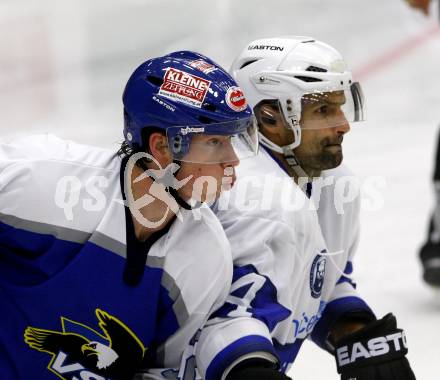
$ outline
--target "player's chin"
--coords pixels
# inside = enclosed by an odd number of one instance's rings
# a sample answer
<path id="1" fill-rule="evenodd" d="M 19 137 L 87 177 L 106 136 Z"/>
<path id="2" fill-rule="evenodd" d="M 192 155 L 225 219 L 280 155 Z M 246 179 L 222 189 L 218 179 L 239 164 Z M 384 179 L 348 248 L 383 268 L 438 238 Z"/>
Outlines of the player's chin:
<path id="1" fill-rule="evenodd" d="M 331 169 L 337 167 L 342 163 L 343 159 L 343 154 L 342 149 L 335 149 L 335 151 L 331 152 L 327 150 L 325 154 L 323 154 L 321 162 L 322 162 L 322 168 L 320 169 L 324 170 Z"/>

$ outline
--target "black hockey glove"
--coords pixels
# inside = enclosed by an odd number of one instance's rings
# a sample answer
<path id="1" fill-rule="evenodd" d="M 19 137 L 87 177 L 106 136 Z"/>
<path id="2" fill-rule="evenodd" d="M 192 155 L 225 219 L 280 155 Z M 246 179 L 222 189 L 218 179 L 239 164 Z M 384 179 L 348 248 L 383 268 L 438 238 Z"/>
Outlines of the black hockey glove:
<path id="1" fill-rule="evenodd" d="M 415 376 L 405 355 L 408 353 L 406 339 L 403 330 L 397 328 L 396 318 L 392 314 L 388 314 L 380 320 L 378 320 L 370 323 L 360 330 L 340 339 L 335 346 L 335 353 L 338 371 L 341 375 L 341 380 L 416 380 Z"/>
<path id="2" fill-rule="evenodd" d="M 226 380 L 291 380 L 291 378 L 282 373 L 277 370 L 269 368 L 259 367 L 252 368 L 247 368 L 236 371 L 234 371 L 227 376 Z"/>
<path id="3" fill-rule="evenodd" d="M 292 380 L 291 378 L 282 373 L 277 370 L 275 364 L 264 360 L 256 359 L 249 359 L 239 364 L 231 370 L 231 372 L 226 376 L 226 380 Z"/>

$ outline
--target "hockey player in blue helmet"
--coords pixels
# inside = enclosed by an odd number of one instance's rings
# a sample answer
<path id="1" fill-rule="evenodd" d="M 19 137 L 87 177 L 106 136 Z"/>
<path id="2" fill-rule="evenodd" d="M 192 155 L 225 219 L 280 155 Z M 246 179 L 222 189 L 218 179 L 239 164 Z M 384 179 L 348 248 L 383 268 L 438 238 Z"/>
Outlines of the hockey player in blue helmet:
<path id="1" fill-rule="evenodd" d="M 137 177 L 143 173 L 144 182 L 152 182 L 155 177 L 150 175 L 159 168 L 168 168 L 160 174 L 161 178 L 160 183 L 170 195 L 166 201 L 156 202 L 155 207 L 143 210 L 135 220 L 138 236 L 141 240 L 144 234 L 150 233 L 150 228 L 145 229 L 143 223 L 152 219 L 156 222 L 153 231 L 167 224 L 174 216 L 173 212 L 168 213 L 162 224 L 157 223 L 157 212 L 161 215 L 170 208 L 177 210 L 178 206 L 188 210 L 194 202 L 206 202 L 211 203 L 217 199 L 225 185 L 231 186 L 235 180 L 234 168 L 240 159 L 255 155 L 258 144 L 254 119 L 241 90 L 227 73 L 206 57 L 183 51 L 174 53 L 164 58 L 148 61 L 137 68 L 128 81 L 123 95 L 124 111 L 124 133 L 125 141 L 120 152 L 127 157 L 140 157 L 133 169 Z M 149 158 L 139 152 L 146 153 L 155 161 L 148 164 Z M 143 194 L 144 184 L 140 188 Z"/>
<path id="2" fill-rule="evenodd" d="M 231 283 L 232 269 L 230 247 L 220 224 L 205 201 L 215 200 L 223 189 L 234 182 L 234 168 L 241 158 L 253 155 L 257 146 L 253 118 L 240 89 L 222 68 L 208 58 L 193 52 L 178 52 L 146 61 L 131 76 L 124 91 L 125 141 L 118 155 L 113 151 L 66 142 L 53 136 L 36 136 L 0 146 L 0 324 L 0 372 L 5 379 L 131 379 L 134 373 L 150 367 L 179 368 L 183 349 L 212 312 L 223 304 Z"/>
<path id="3" fill-rule="evenodd" d="M 227 73 L 220 69 L 211 61 L 201 56 L 197 58 L 192 52 L 179 52 L 169 56 L 165 61 L 157 60 L 141 65 L 133 74 L 129 80 L 123 95 L 125 127 L 124 132 L 126 144 L 133 152 L 140 151 L 154 152 L 164 166 L 172 161 L 181 163 L 180 176 L 184 178 L 184 174 L 194 169 L 202 175 L 214 175 L 220 181 L 226 167 L 234 167 L 240 159 L 254 155 L 257 147 L 254 120 L 242 91 L 236 86 Z M 181 191 L 189 199 L 192 182 Z M 198 201 L 209 199 L 213 196 L 205 192 Z M 218 196 L 221 187 L 219 182 L 215 194 Z M 165 150 L 156 151 L 158 146 L 166 147 Z M 221 176 L 217 175 L 217 170 L 221 169 Z M 192 173 L 194 179 L 197 175 Z"/>

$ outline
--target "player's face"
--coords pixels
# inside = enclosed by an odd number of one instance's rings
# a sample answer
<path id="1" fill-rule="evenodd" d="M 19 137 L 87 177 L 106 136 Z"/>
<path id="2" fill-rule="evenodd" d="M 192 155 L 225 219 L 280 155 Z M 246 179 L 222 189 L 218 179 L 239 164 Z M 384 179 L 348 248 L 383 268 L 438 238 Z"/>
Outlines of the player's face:
<path id="1" fill-rule="evenodd" d="M 345 103 L 345 97 L 343 91 L 327 93 L 320 98 L 316 98 L 311 101 L 303 101 L 300 125 L 303 126 L 300 146 L 294 150 L 296 156 L 305 170 L 310 169 L 316 171 L 320 171 L 336 167 L 340 165 L 343 159 L 342 144 L 344 134 L 350 130 L 349 124 L 345 117 L 341 108 Z"/>
<path id="2" fill-rule="evenodd" d="M 235 169 L 239 162 L 231 144 L 229 136 L 215 135 L 200 135 L 194 136 L 191 144 L 197 151 L 198 160 L 203 161 L 205 156 L 207 162 L 215 151 L 221 150 L 221 157 L 224 162 L 207 164 L 184 162 L 180 162 L 180 169 L 175 178 L 179 180 L 192 176 L 191 180 L 179 190 L 180 195 L 185 199 L 192 198 L 200 202 L 205 202 L 212 203 L 220 196 L 221 192 L 230 188 L 236 180 Z"/>

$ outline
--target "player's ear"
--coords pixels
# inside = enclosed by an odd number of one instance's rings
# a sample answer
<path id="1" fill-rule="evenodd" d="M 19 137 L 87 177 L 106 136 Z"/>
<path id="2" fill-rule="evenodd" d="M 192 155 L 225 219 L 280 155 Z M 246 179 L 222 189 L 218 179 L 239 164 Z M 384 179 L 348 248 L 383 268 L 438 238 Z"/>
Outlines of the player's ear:
<path id="1" fill-rule="evenodd" d="M 167 138 L 164 134 L 157 132 L 150 134 L 149 141 L 149 146 L 151 154 L 158 160 L 161 165 L 168 165 L 172 160 L 171 154 L 168 146 L 168 142 Z"/>
<path id="2" fill-rule="evenodd" d="M 270 136 L 279 132 L 277 127 L 282 124 L 279 123 L 280 119 L 279 111 L 278 113 L 271 104 L 261 104 L 255 108 L 255 114 L 258 121 L 259 128 L 261 132 L 269 138 Z"/>

